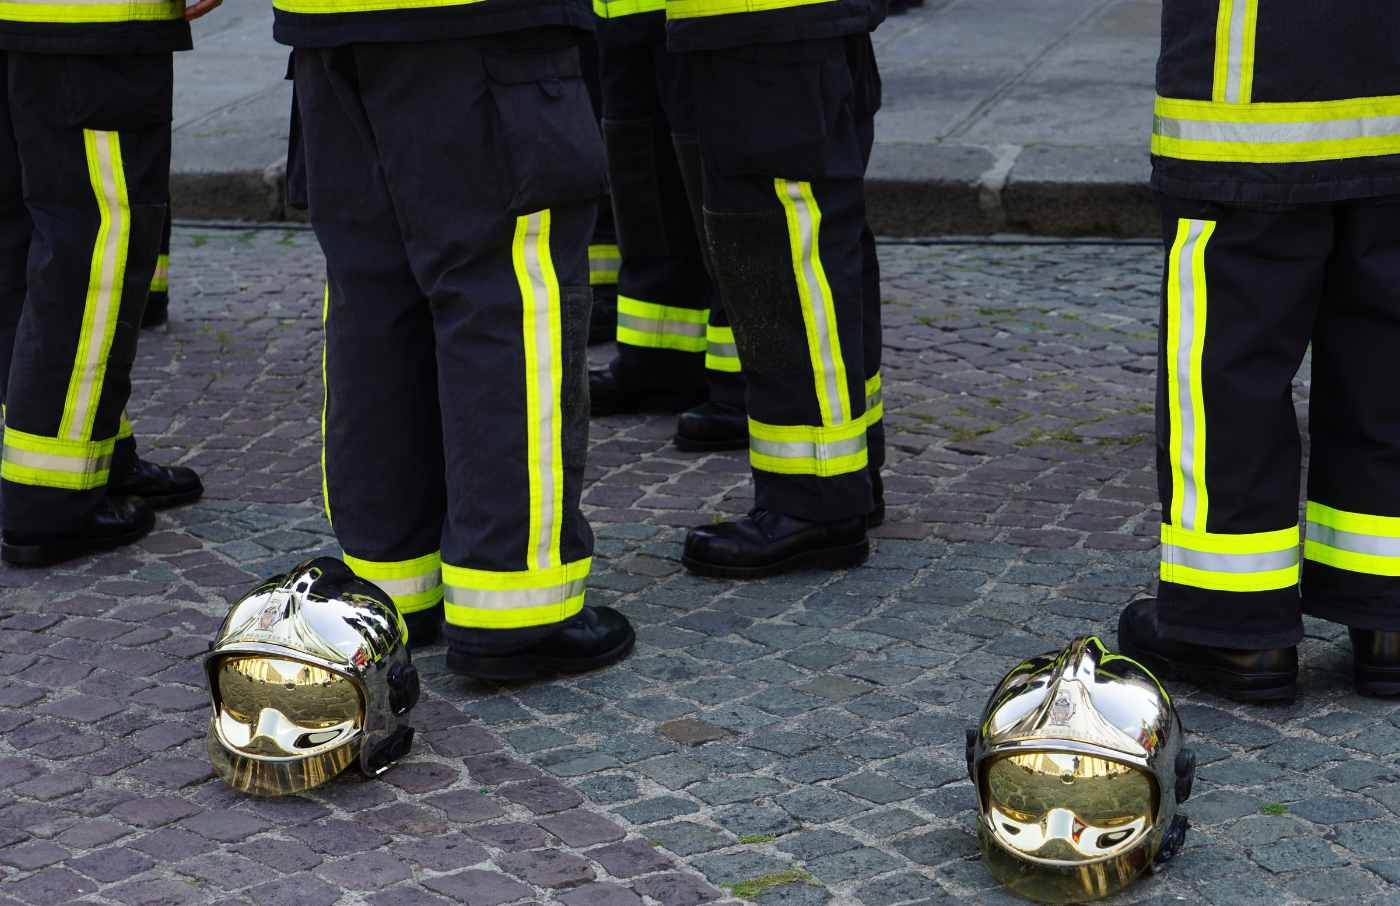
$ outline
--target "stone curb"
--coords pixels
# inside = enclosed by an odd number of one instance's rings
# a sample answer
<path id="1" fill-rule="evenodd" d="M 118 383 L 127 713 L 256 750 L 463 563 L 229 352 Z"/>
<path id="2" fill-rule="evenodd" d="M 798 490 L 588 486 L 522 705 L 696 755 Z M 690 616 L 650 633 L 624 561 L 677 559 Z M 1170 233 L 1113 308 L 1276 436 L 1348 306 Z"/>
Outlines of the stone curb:
<path id="1" fill-rule="evenodd" d="M 868 202 L 872 227 L 881 236 L 981 235 L 1006 232 L 1050 236 L 1156 237 L 1160 229 L 1155 203 L 1148 184 L 1149 166 L 1145 149 L 1132 146 L 1001 145 L 993 147 L 939 143 L 877 143 L 868 173 Z M 265 168 L 225 172 L 173 172 L 172 199 L 177 219 L 305 221 L 304 213 L 286 206 L 284 159 Z"/>

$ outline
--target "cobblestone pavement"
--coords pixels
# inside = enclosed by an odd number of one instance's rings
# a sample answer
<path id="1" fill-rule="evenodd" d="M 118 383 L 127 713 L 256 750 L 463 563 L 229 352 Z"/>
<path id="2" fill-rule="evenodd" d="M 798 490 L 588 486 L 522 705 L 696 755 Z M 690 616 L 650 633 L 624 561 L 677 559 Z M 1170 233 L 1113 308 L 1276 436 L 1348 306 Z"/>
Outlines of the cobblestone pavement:
<path id="1" fill-rule="evenodd" d="M 994 681 L 1017 660 L 1089 631 L 1110 633 L 1120 604 L 1146 589 L 1156 565 L 1151 401 L 1158 252 L 1142 245 L 884 246 L 890 517 L 867 569 L 743 584 L 689 578 L 677 564 L 682 527 L 748 506 L 744 458 L 680 454 L 668 446 L 670 420 L 615 417 L 595 423 L 588 503 L 600 540 L 591 600 L 619 605 L 640 627 L 639 650 L 623 667 L 558 683 L 511 688 L 471 684 L 444 672 L 440 647 L 419 655 L 429 688 L 415 754 L 379 782 L 339 781 L 303 797 L 265 802 L 234 796 L 211 778 L 202 746 L 206 704 L 197 659 L 232 596 L 308 554 L 335 551 L 319 508 L 320 260 L 308 233 L 185 227 L 175 234 L 175 323 L 144 341 L 131 414 L 152 458 L 201 468 L 210 491 L 205 503 L 162 515 L 160 530 L 134 549 L 47 572 L 0 570 L 0 905 L 20 903 L 501 904 L 864 904 L 1007 903 L 977 860 L 961 741 Z M 1248 710 L 1180 685 L 1178 698 L 1204 767 L 1188 810 L 1195 825 L 1187 851 L 1163 874 L 1113 903 L 1400 903 L 1400 709 L 1351 694 L 1343 631 L 1311 620 L 1303 647 L 1306 693 L 1295 707 Z"/>

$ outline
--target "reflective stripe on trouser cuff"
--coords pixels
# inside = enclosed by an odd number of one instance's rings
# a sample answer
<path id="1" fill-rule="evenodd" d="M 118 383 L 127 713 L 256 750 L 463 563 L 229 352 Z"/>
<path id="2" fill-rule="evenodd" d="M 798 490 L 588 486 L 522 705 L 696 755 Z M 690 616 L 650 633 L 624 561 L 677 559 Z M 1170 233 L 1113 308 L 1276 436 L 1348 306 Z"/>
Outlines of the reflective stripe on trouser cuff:
<path id="1" fill-rule="evenodd" d="M 666 0 L 593 0 L 593 10 L 598 17 L 607 19 L 660 11 L 664 10 L 666 6 Z"/>
<path id="2" fill-rule="evenodd" d="M 1400 576 L 1400 518 L 1345 512 L 1309 500 L 1306 510 L 1307 525 L 1304 554 L 1307 559 L 1325 565 L 1353 572 L 1390 577 Z"/>
<path id="3" fill-rule="evenodd" d="M 709 370 L 730 373 L 740 373 L 742 369 L 732 327 L 707 325 L 706 340 L 707 344 L 705 366 Z"/>
<path id="4" fill-rule="evenodd" d="M 594 244 L 589 246 L 590 285 L 609 285 L 618 283 L 621 262 L 620 251 L 618 245 Z"/>
<path id="5" fill-rule="evenodd" d="M 1238 592 L 1264 591 L 1288 588 L 1298 584 L 1300 527 L 1260 533 L 1231 534 L 1200 532 L 1162 524 L 1161 578 L 1164 582 L 1210 590 Z"/>
<path id="6" fill-rule="evenodd" d="M 119 429 L 116 438 L 119 441 L 128 439 L 134 437 L 134 428 L 125 412 L 123 412 L 120 418 Z"/>
<path id="7" fill-rule="evenodd" d="M 709 311 L 660 305 L 618 295 L 617 342 L 633 346 L 699 353 L 706 352 Z"/>
<path id="8" fill-rule="evenodd" d="M 824 426 L 844 425 L 852 420 L 852 412 L 833 296 L 820 254 L 820 234 L 822 214 L 809 182 L 780 179 L 775 180 L 776 193 L 786 215 L 792 264 L 803 317 L 809 354 L 815 380 L 815 390 Z"/>
<path id="9" fill-rule="evenodd" d="M 407 614 L 429 609 L 443 599 L 443 588 L 440 556 L 437 551 L 414 559 L 402 561 L 369 561 L 345 554 L 343 559 L 357 576 L 373 583 L 391 597 L 400 613 Z"/>
<path id="10" fill-rule="evenodd" d="M 83 135 L 90 180 L 99 211 L 99 223 L 91 259 L 82 321 L 58 435 L 73 442 L 91 440 L 94 420 L 101 396 L 123 292 L 131 219 L 119 134 L 113 131 L 84 130 Z"/>
<path id="11" fill-rule="evenodd" d="M 868 466 L 866 426 L 863 420 L 831 428 L 803 426 L 778 426 L 761 423 L 749 418 L 751 466 L 758 470 L 777 474 L 820 477 L 832 477 L 862 470 Z"/>
<path id="12" fill-rule="evenodd" d="M 1171 471 L 1171 508 L 1166 523 L 1193 531 L 1203 531 L 1207 523 L 1208 497 L 1205 466 L 1207 441 L 1202 378 L 1207 315 L 1206 249 L 1216 224 L 1212 221 L 1180 219 L 1168 258 L 1167 289 L 1166 358 L 1169 429 L 1169 459 Z"/>
<path id="13" fill-rule="evenodd" d="M 169 285 L 169 256 L 163 254 L 158 257 L 156 266 L 150 286 L 150 292 L 167 292 Z"/>
<path id="14" fill-rule="evenodd" d="M 1159 156 L 1198 161 L 1254 163 L 1296 163 L 1400 154 L 1400 97 L 1363 98 L 1341 101 L 1233 105 L 1157 98 L 1151 151 Z"/>
<path id="15" fill-rule="evenodd" d="M 665 7 L 668 20 L 767 11 L 806 6 L 834 2 L 834 0 L 666 0 Z"/>
<path id="16" fill-rule="evenodd" d="M 72 441 L 29 434 L 7 426 L 3 436 L 3 452 L 0 456 L 0 478 L 19 484 L 70 490 L 89 490 L 105 487 L 108 482 L 112 455 L 116 438 L 94 442 Z"/>
<path id="17" fill-rule="evenodd" d="M 882 375 L 878 372 L 865 382 L 865 392 L 866 398 L 865 405 L 864 420 L 867 426 L 872 425 L 882 420 L 884 412 L 883 407 Z"/>
<path id="18" fill-rule="evenodd" d="M 0 20 L 19 22 L 79 24 L 84 23 L 115 23 L 119 22 L 173 20 L 182 18 L 184 4 L 175 0 L 125 0 L 121 2 L 73 2 L 50 3 L 31 0 L 0 0 Z"/>
<path id="19" fill-rule="evenodd" d="M 591 567 L 591 558 L 547 569 L 505 572 L 487 571 L 444 564 L 442 568 L 446 595 L 446 620 L 451 625 L 468 628 L 509 629 L 560 622 L 578 613 L 583 607 L 587 580 Z"/>

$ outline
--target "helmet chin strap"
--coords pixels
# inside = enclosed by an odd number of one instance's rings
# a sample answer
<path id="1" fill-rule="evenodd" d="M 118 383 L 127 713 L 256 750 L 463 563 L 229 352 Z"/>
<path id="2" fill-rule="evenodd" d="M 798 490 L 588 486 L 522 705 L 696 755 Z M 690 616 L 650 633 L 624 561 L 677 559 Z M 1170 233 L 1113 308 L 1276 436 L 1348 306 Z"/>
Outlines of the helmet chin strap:
<path id="1" fill-rule="evenodd" d="M 1178 854 L 1183 846 L 1187 832 L 1190 826 L 1188 818 L 1184 814 L 1178 813 L 1163 837 L 1161 845 L 1153 863 L 1153 871 L 1161 868 Z"/>
<path id="2" fill-rule="evenodd" d="M 394 763 L 407 755 L 411 748 L 415 730 L 409 726 L 401 726 L 378 744 L 370 754 L 369 763 L 371 776 L 376 776 L 386 770 Z"/>

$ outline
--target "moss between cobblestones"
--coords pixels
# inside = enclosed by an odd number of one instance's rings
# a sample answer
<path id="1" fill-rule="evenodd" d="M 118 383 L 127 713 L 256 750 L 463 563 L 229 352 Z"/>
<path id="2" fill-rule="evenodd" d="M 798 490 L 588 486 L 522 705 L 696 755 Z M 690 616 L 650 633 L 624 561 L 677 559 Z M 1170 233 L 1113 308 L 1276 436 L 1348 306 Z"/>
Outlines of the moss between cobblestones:
<path id="1" fill-rule="evenodd" d="M 777 838 L 773 835 L 769 834 L 752 834 L 739 837 L 739 843 L 747 845 L 773 842 Z"/>
<path id="2" fill-rule="evenodd" d="M 1287 807 L 1280 803 L 1271 802 L 1265 803 L 1261 806 L 1260 811 L 1265 814 L 1270 815 L 1284 815 L 1287 811 Z"/>
<path id="3" fill-rule="evenodd" d="M 801 883 L 813 886 L 820 886 L 813 876 L 801 869 L 793 869 L 787 871 L 775 873 L 725 886 L 735 896 L 744 899 L 752 899 L 772 889 L 791 884 Z"/>

